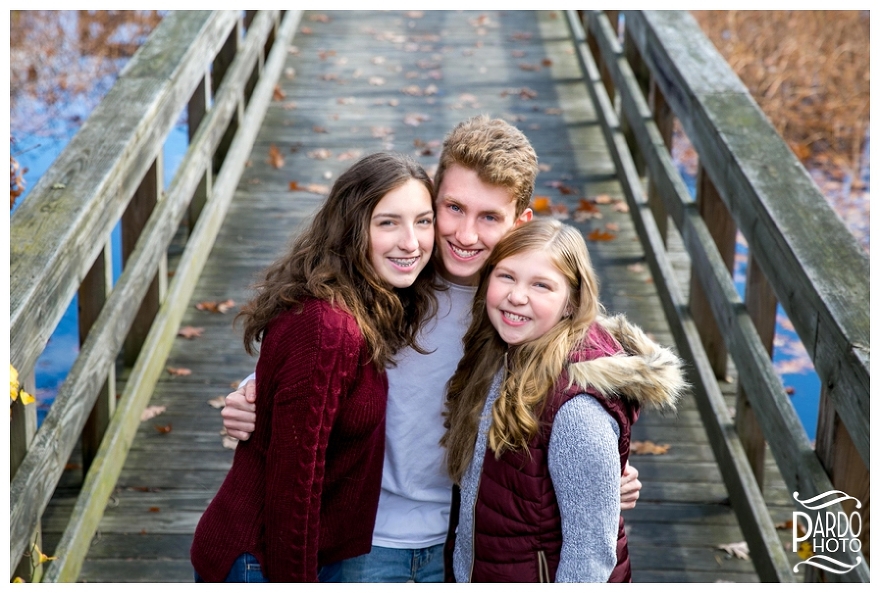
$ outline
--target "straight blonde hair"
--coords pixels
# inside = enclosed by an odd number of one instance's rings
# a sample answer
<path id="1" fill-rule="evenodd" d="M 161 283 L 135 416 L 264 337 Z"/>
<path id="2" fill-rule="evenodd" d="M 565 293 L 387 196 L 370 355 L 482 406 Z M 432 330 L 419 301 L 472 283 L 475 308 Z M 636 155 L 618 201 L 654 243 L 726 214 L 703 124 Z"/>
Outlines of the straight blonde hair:
<path id="1" fill-rule="evenodd" d="M 584 240 L 579 231 L 554 219 L 540 219 L 525 223 L 513 229 L 497 244 L 481 273 L 479 286 L 474 300 L 471 323 L 464 337 L 464 354 L 448 385 L 445 419 L 446 432 L 440 441 L 447 449 L 447 470 L 454 482 L 459 482 L 473 455 L 480 415 L 494 376 L 506 363 L 506 371 L 499 397 L 493 405 L 488 445 L 498 458 L 506 450 L 525 449 L 539 428 L 539 418 L 548 394 L 560 376 L 572 350 L 577 348 L 602 310 L 598 297 L 598 284 Z M 504 259 L 527 251 L 544 251 L 568 281 L 570 314 L 542 336 L 530 342 L 510 347 L 500 339 L 486 312 L 486 295 L 492 270 Z"/>

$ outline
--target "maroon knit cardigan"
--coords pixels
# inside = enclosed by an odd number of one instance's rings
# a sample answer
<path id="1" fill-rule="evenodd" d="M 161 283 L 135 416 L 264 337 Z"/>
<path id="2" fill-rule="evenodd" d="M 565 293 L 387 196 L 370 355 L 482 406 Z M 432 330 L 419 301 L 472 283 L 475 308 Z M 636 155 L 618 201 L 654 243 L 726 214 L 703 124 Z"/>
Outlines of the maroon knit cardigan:
<path id="1" fill-rule="evenodd" d="M 380 491 L 384 450 L 387 377 L 370 360 L 370 352 L 353 317 L 324 301 L 311 299 L 304 302 L 301 313 L 293 310 L 279 314 L 270 324 L 263 339 L 257 370 L 256 426 L 250 440 L 238 443 L 232 468 L 198 524 L 191 549 L 191 561 L 197 573 L 207 582 L 223 582 L 236 558 L 247 551 L 258 558 L 264 575 L 272 582 L 316 581 L 319 567 L 369 552 Z"/>

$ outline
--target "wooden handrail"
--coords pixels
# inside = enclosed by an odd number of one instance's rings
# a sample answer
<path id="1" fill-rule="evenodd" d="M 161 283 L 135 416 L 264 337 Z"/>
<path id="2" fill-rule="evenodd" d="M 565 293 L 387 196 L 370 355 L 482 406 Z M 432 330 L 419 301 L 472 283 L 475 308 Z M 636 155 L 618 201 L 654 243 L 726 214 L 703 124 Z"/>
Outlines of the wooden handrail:
<path id="1" fill-rule="evenodd" d="M 675 277 L 664 268 L 664 242 L 643 195 L 642 184 L 623 132 L 636 144 L 649 172 L 651 185 L 680 232 L 693 264 L 693 274 L 705 294 L 743 385 L 749 399 L 789 488 L 807 497 L 833 489 L 829 476 L 810 444 L 768 356 L 766 348 L 735 289 L 728 268 L 675 167 L 640 85 L 604 13 L 592 12 L 588 14 L 591 46 L 604 65 L 603 77 L 584 43 L 579 56 L 588 73 L 590 92 L 600 109 L 603 126 L 642 240 L 678 346 L 696 365 L 694 382 L 706 428 L 759 571 L 765 580 L 790 580 L 791 574 L 767 515 L 765 505 L 725 406 L 719 398 L 712 365 L 690 332 L 690 307 L 676 298 Z M 711 152 L 716 160 L 703 163 L 738 226 L 751 225 L 746 235 L 754 257 L 775 290 L 790 290 L 821 274 L 816 269 L 779 278 L 779 258 L 790 265 L 816 265 L 817 256 L 805 253 L 804 238 L 793 239 L 789 235 L 808 231 L 811 242 L 827 233 L 850 236 L 801 167 L 774 165 L 794 158 L 749 96 L 733 101 L 727 93 L 748 94 L 687 13 L 625 13 L 626 33 L 675 114 L 685 108 L 692 126 L 688 133 L 703 138 L 697 149 Z M 773 183 L 798 190 L 811 187 L 797 199 L 817 205 L 809 214 L 820 221 L 801 227 L 777 223 L 778 206 L 766 207 L 773 184 L 766 179 L 749 180 L 768 173 L 754 170 L 750 144 L 732 139 L 731 111 L 713 111 L 715 100 L 730 109 L 733 102 L 750 122 L 763 121 L 763 125 L 747 130 L 761 139 L 751 141 L 785 151 L 789 155 L 765 162 L 774 169 Z M 848 341 L 857 346 L 839 349 L 837 367 L 849 365 L 854 374 L 861 372 L 849 354 L 855 350 L 867 361 L 866 335 L 865 328 L 845 330 L 840 323 L 823 338 L 813 326 L 809 345 Z M 834 242 L 850 271 L 861 270 L 865 273 L 853 281 L 852 307 L 867 312 L 867 259 L 853 239 Z M 853 419 L 851 412 L 867 401 L 867 391 L 859 380 L 847 382 L 848 395 L 838 384 L 835 402 L 848 409 L 855 434 L 867 434 L 868 415 Z M 810 298 L 834 300 L 817 314 L 854 321 L 860 314 L 840 315 L 840 294 L 828 295 L 824 279 L 812 288 Z M 845 562 L 862 564 L 845 578 L 864 581 L 870 573 L 859 554 L 838 556 Z M 609 88 L 618 92 L 622 117 L 629 123 L 621 126 L 611 100 L 605 91 Z M 571 12 L 568 19 L 577 38 L 580 21 Z M 787 245 L 787 249 L 769 249 L 768 243 Z M 750 195 L 742 199 L 745 184 L 751 184 Z M 789 294 L 783 305 L 797 301 Z M 814 353 L 814 360 L 829 353 Z M 727 151 L 726 160 L 716 156 Z"/>
<path id="2" fill-rule="evenodd" d="M 223 76 L 212 103 L 192 125 L 190 147 L 171 184 L 151 210 L 125 262 L 123 272 L 93 323 L 77 359 L 11 483 L 10 548 L 12 571 L 26 550 L 94 402 L 127 336 L 139 303 L 158 272 L 163 281 L 165 253 L 203 178 L 212 174 L 218 148 L 225 136 L 231 141 L 217 175 L 224 185 L 202 193 L 205 203 L 193 227 L 176 275 L 159 310 L 153 311 L 134 368 L 87 475 L 73 515 L 43 580 L 49 581 L 75 580 L 135 433 L 141 411 L 149 399 L 198 276 L 212 246 L 267 106 L 302 11 L 263 11 L 243 17 L 238 11 L 170 12 L 131 61 L 109 93 L 12 219 L 13 236 L 25 237 L 32 228 L 57 228 L 57 235 L 41 243 L 33 240 L 12 254 L 13 301 L 12 360 L 30 369 L 79 284 L 83 270 L 88 272 L 136 188 L 160 152 L 166 136 L 197 93 L 206 101 L 206 79 Z M 215 60 L 224 47 L 233 49 L 220 68 Z M 139 116 L 112 118 L 114 109 Z M 239 123 L 232 136 L 227 133 L 233 120 Z M 85 167 L 99 153 L 99 166 Z M 104 151 L 102 139 L 115 150 Z M 17 335 L 32 329 L 33 335 Z"/>

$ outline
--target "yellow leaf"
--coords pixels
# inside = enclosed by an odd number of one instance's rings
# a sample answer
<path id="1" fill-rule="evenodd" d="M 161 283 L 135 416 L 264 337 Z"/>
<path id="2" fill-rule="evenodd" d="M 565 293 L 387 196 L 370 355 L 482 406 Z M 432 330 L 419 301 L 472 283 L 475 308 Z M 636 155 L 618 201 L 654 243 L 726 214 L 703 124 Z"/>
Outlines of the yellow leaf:
<path id="1" fill-rule="evenodd" d="M 35 397 L 23 390 L 21 390 L 20 394 L 22 399 L 22 403 L 25 405 L 31 404 L 35 402 Z"/>
<path id="2" fill-rule="evenodd" d="M 14 583 L 23 583 L 27 582 L 23 580 L 22 577 L 18 576 L 20 577 L 15 577 L 15 579 L 11 582 Z"/>
<path id="3" fill-rule="evenodd" d="M 811 544 L 807 541 L 802 541 L 798 546 L 797 554 L 801 558 L 805 560 L 813 556 L 812 548 Z"/>

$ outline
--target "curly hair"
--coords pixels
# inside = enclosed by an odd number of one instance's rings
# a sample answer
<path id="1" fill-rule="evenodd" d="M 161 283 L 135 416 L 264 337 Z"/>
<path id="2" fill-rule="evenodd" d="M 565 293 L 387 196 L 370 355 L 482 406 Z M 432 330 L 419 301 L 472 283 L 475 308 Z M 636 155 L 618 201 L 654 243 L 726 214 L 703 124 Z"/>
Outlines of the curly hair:
<path id="1" fill-rule="evenodd" d="M 389 192 L 414 179 L 422 183 L 433 198 L 433 186 L 424 169 L 411 157 L 395 153 L 381 152 L 366 156 L 340 175 L 332 187 L 328 197 L 307 228 L 295 238 L 287 252 L 267 268 L 264 280 L 255 285 L 256 295 L 236 316 L 244 321 L 244 347 L 252 356 L 256 351 L 255 344 L 261 341 L 271 320 L 280 313 L 299 304 L 307 297 L 322 299 L 346 310 L 353 315 L 372 353 L 372 360 L 378 367 L 394 366 L 393 356 L 403 347 L 410 346 L 424 353 L 415 340 L 421 324 L 436 313 L 434 264 L 430 262 L 409 288 L 395 289 L 380 277 L 370 262 L 370 218 L 377 203 Z"/>
<path id="2" fill-rule="evenodd" d="M 499 457 L 504 451 L 525 448 L 539 428 L 538 420 L 548 393 L 560 376 L 572 350 L 578 347 L 592 324 L 603 310 L 598 298 L 599 287 L 583 237 L 576 229 L 551 218 L 527 222 L 512 230 L 497 244 L 481 273 L 480 282 L 473 304 L 471 323 L 464 337 L 464 353 L 448 385 L 445 418 L 446 431 L 440 443 L 447 448 L 447 471 L 454 481 L 459 482 L 472 457 L 481 413 L 494 376 L 506 364 L 506 372 L 501 387 L 501 393 L 493 406 L 488 445 Z M 510 348 L 499 336 L 489 319 L 486 309 L 486 298 L 491 272 L 499 262 L 511 256 L 535 250 L 545 251 L 568 282 L 570 315 L 562 319 L 544 335 L 532 341 Z"/>
<path id="3" fill-rule="evenodd" d="M 483 182 L 507 189 L 516 202 L 516 216 L 520 215 L 529 205 L 538 172 L 537 156 L 530 142 L 520 130 L 501 119 L 490 119 L 485 115 L 479 115 L 459 123 L 445 138 L 434 180 L 436 189 L 440 187 L 445 173 L 450 166 L 457 164 L 474 171 Z"/>

